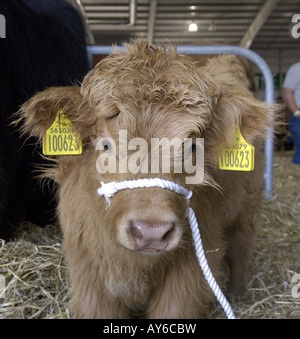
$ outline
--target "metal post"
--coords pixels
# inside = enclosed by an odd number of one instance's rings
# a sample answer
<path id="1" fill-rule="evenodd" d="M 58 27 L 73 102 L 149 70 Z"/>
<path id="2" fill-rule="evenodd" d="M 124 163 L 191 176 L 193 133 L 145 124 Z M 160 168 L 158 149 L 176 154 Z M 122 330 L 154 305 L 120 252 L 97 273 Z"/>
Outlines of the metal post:
<path id="1" fill-rule="evenodd" d="M 220 46 L 178 46 L 178 52 L 198 55 L 229 54 L 237 55 L 248 58 L 251 61 L 259 68 L 263 75 L 265 82 L 265 100 L 270 106 L 274 101 L 274 90 L 273 77 L 270 69 L 268 65 L 262 57 L 253 51 L 242 47 L 222 45 Z M 273 132 L 271 129 L 266 136 L 265 147 L 265 153 L 266 161 L 264 173 L 265 187 L 265 193 L 267 198 L 271 200 L 272 196 L 273 170 Z M 90 64 L 92 66 L 92 55 L 97 54 L 104 55 L 109 54 L 113 51 L 113 46 L 89 46 L 87 47 Z"/>
<path id="2" fill-rule="evenodd" d="M 241 40 L 240 45 L 241 47 L 250 48 L 251 45 L 255 37 L 270 15 L 277 5 L 280 0 L 266 0 L 265 2 L 249 27 Z"/>
<path id="3" fill-rule="evenodd" d="M 86 40 L 87 44 L 95 44 L 95 39 L 88 23 L 88 19 L 85 11 L 83 6 L 81 2 L 81 0 L 70 0 L 72 5 L 78 10 L 82 18 L 83 23 L 85 30 Z"/>

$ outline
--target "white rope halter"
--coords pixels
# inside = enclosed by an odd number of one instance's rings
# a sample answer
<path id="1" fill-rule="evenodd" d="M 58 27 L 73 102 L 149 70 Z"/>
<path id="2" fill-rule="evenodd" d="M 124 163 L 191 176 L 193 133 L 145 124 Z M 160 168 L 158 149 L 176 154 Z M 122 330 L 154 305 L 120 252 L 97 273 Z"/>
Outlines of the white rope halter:
<path id="1" fill-rule="evenodd" d="M 193 192 L 171 181 L 158 178 L 154 178 L 152 179 L 141 179 L 117 182 L 110 182 L 105 184 L 101 180 L 101 187 L 99 187 L 97 191 L 99 196 L 104 196 L 108 204 L 110 204 L 110 198 L 114 196 L 114 194 L 121 190 L 152 187 L 158 187 L 171 190 L 179 194 L 185 196 L 189 201 Z M 235 317 L 231 307 L 218 285 L 208 265 L 208 264 L 203 247 L 199 229 L 195 214 L 192 208 L 190 206 L 189 209 L 188 218 L 193 237 L 196 252 L 199 263 L 204 275 L 204 276 L 217 299 L 221 305 L 228 319 L 235 319 Z"/>

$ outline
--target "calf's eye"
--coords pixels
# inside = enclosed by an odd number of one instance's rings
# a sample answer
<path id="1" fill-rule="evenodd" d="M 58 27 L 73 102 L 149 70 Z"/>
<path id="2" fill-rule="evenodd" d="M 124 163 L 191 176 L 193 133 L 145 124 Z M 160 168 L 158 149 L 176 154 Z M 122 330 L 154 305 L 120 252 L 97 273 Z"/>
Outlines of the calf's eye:
<path id="1" fill-rule="evenodd" d="M 106 151 L 111 149 L 111 146 L 109 141 L 107 140 L 106 140 L 102 142 L 103 149 Z"/>

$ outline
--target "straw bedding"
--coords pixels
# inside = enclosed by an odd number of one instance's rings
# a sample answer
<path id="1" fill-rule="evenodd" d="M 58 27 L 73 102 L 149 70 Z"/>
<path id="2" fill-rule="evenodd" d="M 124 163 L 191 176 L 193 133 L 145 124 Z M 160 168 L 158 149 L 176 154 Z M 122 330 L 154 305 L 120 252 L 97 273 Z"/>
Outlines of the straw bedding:
<path id="1" fill-rule="evenodd" d="M 292 152 L 276 152 L 274 156 L 274 192 L 272 200 L 266 201 L 260 215 L 260 225 L 257 231 L 255 251 L 250 269 L 249 280 L 249 290 L 243 299 L 229 299 L 237 318 L 300 318 L 300 299 L 292 298 L 292 289 L 295 284 L 291 281 L 294 274 L 300 273 L 300 262 L 298 258 L 300 251 L 300 167 L 296 166 L 291 163 Z M 0 241 L 0 275 L 5 276 L 5 295 L 0 298 L 0 319 L 11 318 L 59 318 L 64 319 L 73 317 L 68 307 L 69 297 L 69 286 L 66 266 L 61 248 L 62 237 L 58 227 L 50 226 L 43 229 L 27 223 L 21 230 L 14 241 L 8 242 Z M 223 319 L 224 315 L 217 301 L 209 317 Z M 225 289 L 226 281 L 221 287 Z"/>

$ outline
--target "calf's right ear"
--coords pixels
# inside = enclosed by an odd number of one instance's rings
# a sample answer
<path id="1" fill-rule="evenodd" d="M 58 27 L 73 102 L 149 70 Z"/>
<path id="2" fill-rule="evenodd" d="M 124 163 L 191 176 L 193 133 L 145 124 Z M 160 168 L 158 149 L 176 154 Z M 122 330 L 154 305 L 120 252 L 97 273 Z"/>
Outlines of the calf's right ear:
<path id="1" fill-rule="evenodd" d="M 22 123 L 21 130 L 23 134 L 27 134 L 36 137 L 41 141 L 46 131 L 54 123 L 58 111 L 60 110 L 70 118 L 74 131 L 75 131 L 81 134 L 82 141 L 88 134 L 90 137 L 90 131 L 86 131 L 89 126 L 86 126 L 88 122 L 82 124 L 85 120 L 83 115 L 87 114 L 87 110 L 81 109 L 82 103 L 82 97 L 80 93 L 80 88 L 77 86 L 71 86 L 69 87 L 55 87 L 49 88 L 35 95 L 21 106 L 20 110 L 17 113 L 18 120 L 16 121 L 18 125 L 21 121 Z M 84 112 L 81 116 L 80 112 Z M 90 115 L 90 120 L 92 116 Z"/>

